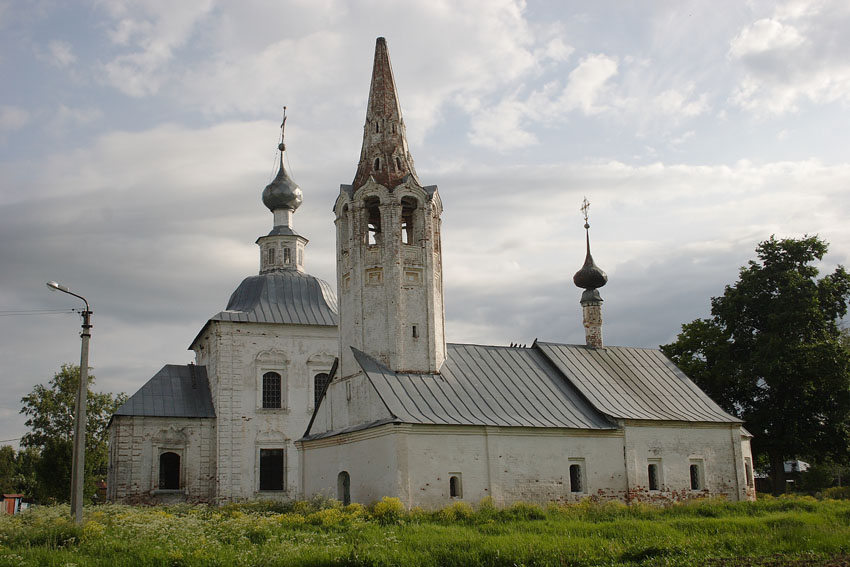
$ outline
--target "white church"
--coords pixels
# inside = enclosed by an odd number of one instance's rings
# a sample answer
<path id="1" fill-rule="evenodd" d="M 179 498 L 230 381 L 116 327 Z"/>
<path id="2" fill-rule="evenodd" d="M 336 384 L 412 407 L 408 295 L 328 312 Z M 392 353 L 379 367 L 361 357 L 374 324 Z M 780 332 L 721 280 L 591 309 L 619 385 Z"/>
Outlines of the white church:
<path id="1" fill-rule="evenodd" d="M 261 196 L 273 215 L 273 230 L 256 240 L 260 250 L 260 274 L 246 278 L 233 293 L 225 310 L 211 316 L 191 343 L 196 364 L 164 366 L 112 416 L 109 428 L 108 496 L 112 501 L 153 503 L 192 502 L 222 503 L 250 499 L 302 499 L 321 494 L 347 502 L 371 503 L 385 496 L 398 497 L 409 507 L 437 508 L 458 500 L 475 503 L 488 496 L 499 506 L 517 502 L 569 502 L 586 498 L 665 502 L 712 495 L 740 501 L 755 498 L 750 437 L 740 420 L 726 413 L 657 350 L 603 345 L 600 289 L 608 279 L 592 260 L 588 238 L 585 264 L 573 278 L 581 293 L 585 346 L 536 341 L 529 347 L 446 343 L 440 223 L 443 204 L 437 186 L 422 185 L 414 168 L 385 40 L 378 37 L 360 159 L 352 185 L 342 185 L 335 205 L 337 288 L 304 272 L 306 239 L 293 229 L 293 214 L 302 202 L 302 191 L 284 170 L 282 142 L 279 172 Z"/>

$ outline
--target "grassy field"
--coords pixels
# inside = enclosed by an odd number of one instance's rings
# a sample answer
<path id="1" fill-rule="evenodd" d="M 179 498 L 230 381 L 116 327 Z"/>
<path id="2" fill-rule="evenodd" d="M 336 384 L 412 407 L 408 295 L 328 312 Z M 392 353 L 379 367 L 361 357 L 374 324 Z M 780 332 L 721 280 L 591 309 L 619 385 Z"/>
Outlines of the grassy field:
<path id="1" fill-rule="evenodd" d="M 502 510 L 484 502 L 473 508 L 461 502 L 437 512 L 404 511 L 399 502 L 389 498 L 367 509 L 357 504 L 343 507 L 333 501 L 274 505 L 258 503 L 220 507 L 190 506 L 147 508 L 112 505 L 87 508 L 82 528 L 68 520 L 68 507 L 38 507 L 16 517 L 0 516 L 0 566 L 44 565 L 57 566 L 262 566 L 266 565 L 413 566 L 596 566 L 758 565 L 762 566 L 811 565 L 850 566 L 850 501 L 795 498 L 766 498 L 753 503 L 700 501 L 663 508 L 615 503 L 539 507 L 522 503 Z"/>

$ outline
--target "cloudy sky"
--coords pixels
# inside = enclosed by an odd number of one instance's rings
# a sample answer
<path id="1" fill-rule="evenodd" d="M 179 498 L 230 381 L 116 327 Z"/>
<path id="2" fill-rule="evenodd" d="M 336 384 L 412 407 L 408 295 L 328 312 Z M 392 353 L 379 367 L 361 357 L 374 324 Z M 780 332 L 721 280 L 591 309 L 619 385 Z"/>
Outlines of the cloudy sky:
<path id="1" fill-rule="evenodd" d="M 606 343 L 654 347 L 674 339 L 682 323 L 708 315 L 710 296 L 721 294 L 762 239 L 817 234 L 832 244 L 822 268 L 848 263 L 850 190 L 850 5 L 845 0 L 589 2 L 550 0 L 300 1 L 0 0 L 0 387 L 0 443 L 25 433 L 18 401 L 38 383 L 46 383 L 63 362 L 79 362 L 78 314 L 13 314 L 81 307 L 75 298 L 48 290 L 43 283 L 55 279 L 88 298 L 94 310 L 91 360 L 99 390 L 134 392 L 165 363 L 188 363 L 188 344 L 210 316 L 222 309 L 241 279 L 259 271 L 255 238 L 268 232 L 273 219 L 259 197 L 273 175 L 282 106 L 287 105 L 288 168 L 305 193 L 294 226 L 309 239 L 307 271 L 335 283 L 332 205 L 341 184 L 352 182 L 359 153 L 375 38 L 387 37 L 413 156 L 422 183 L 439 185 L 445 207 L 443 227 L 447 329 L 449 341 L 500 344 L 546 340 L 583 344 L 579 293 L 570 280 L 585 258 L 580 201 L 590 199 L 593 255 L 610 278 L 603 291 Z"/>

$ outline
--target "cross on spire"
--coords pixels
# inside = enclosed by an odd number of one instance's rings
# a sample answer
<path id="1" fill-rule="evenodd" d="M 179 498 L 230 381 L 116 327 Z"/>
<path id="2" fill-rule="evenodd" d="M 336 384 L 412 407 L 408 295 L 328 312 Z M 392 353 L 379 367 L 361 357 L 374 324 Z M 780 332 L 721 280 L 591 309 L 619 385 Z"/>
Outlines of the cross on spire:
<path id="1" fill-rule="evenodd" d="M 582 211 L 584 218 L 585 224 L 584 228 L 589 229 L 588 214 L 590 203 L 585 196 L 584 200 L 580 209 Z"/>
<path id="2" fill-rule="evenodd" d="M 283 116 L 281 126 L 281 140 L 279 145 L 279 149 L 282 153 L 285 149 L 284 137 L 285 133 L 286 111 L 287 106 L 283 106 Z"/>

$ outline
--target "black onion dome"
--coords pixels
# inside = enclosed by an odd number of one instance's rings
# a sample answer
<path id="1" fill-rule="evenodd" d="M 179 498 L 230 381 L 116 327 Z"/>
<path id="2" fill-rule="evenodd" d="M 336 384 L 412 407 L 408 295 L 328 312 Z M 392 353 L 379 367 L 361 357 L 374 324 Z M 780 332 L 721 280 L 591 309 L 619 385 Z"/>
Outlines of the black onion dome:
<path id="1" fill-rule="evenodd" d="M 283 159 L 283 152 L 281 152 L 281 160 L 279 172 L 272 182 L 265 187 L 262 196 L 263 204 L 272 211 L 284 208 L 294 211 L 302 204 L 302 190 L 289 176 L 284 168 Z"/>
<path id="2" fill-rule="evenodd" d="M 574 275 L 573 280 L 575 285 L 580 288 L 586 289 L 593 289 L 602 287 L 608 282 L 607 274 L 601 269 L 595 263 L 590 252 L 589 239 L 588 235 L 587 242 L 587 252 L 585 261 L 583 267 Z"/>

